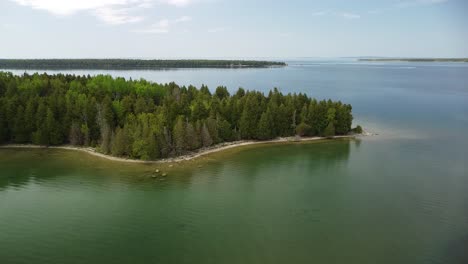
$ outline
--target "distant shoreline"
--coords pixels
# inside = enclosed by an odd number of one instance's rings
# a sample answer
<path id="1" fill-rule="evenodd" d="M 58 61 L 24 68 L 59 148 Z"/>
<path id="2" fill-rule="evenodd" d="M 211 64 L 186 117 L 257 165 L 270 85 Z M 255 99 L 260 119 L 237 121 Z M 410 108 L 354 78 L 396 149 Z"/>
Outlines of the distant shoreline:
<path id="1" fill-rule="evenodd" d="M 461 62 L 466 63 L 468 62 L 468 58 L 362 58 L 358 60 L 360 61 L 375 62 Z"/>
<path id="2" fill-rule="evenodd" d="M 133 159 L 121 157 L 117 157 L 97 152 L 94 148 L 88 147 L 80 147 L 68 145 L 58 146 L 45 146 L 29 144 L 12 144 L 0 145 L 0 149 L 13 149 L 17 148 L 24 149 L 58 149 L 80 151 L 95 156 L 109 160 L 121 162 L 149 164 L 175 163 L 192 160 L 209 154 L 218 152 L 243 146 L 266 144 L 289 143 L 293 143 L 315 141 L 323 140 L 346 139 L 352 139 L 360 135 L 346 135 L 344 136 L 336 136 L 332 138 L 320 137 L 304 137 L 300 138 L 292 137 L 286 137 L 263 141 L 252 141 L 244 140 L 225 143 L 218 144 L 207 148 L 202 149 L 199 151 L 190 153 L 176 157 L 149 161 Z"/>
<path id="3" fill-rule="evenodd" d="M 179 68 L 221 68 L 225 69 L 234 68 L 258 68 L 281 67 L 286 66 L 286 62 L 251 60 L 190 60 L 186 59 L 176 60 L 154 60 L 132 59 L 0 59 L 0 69 L 33 70 L 79 70 L 83 69 L 102 70 L 155 70 Z"/>

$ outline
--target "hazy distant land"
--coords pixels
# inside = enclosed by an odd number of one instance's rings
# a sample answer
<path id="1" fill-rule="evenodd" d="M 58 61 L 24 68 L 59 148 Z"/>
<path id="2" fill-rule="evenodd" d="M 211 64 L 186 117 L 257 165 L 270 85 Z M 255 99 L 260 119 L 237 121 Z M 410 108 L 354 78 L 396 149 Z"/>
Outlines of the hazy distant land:
<path id="1" fill-rule="evenodd" d="M 362 58 L 358 60 L 360 61 L 381 62 L 395 62 L 399 61 L 408 62 L 468 62 L 468 58 Z"/>
<path id="2" fill-rule="evenodd" d="M 180 68 L 255 68 L 276 67 L 287 66 L 284 62 L 267 61 L 245 60 L 190 60 L 186 59 L 176 60 L 154 60 L 132 59 L 0 59 L 0 69 L 101 69 L 112 70 L 147 69 Z"/>

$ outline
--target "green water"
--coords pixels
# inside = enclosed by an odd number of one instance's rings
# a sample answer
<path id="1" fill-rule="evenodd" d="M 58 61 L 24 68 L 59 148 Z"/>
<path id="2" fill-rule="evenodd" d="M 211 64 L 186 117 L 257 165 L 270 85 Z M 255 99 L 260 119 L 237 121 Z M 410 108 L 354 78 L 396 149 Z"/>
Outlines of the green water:
<path id="1" fill-rule="evenodd" d="M 0 259 L 5 263 L 307 263 L 317 263 L 458 263 L 466 253 L 468 224 L 467 218 L 468 192 L 464 168 L 453 159 L 450 170 L 438 167 L 437 161 L 425 156 L 418 146 L 418 142 L 395 145 L 392 139 L 382 140 L 345 141 L 254 147 L 223 154 L 219 159 L 214 155 L 193 164 L 177 165 L 166 180 L 155 180 L 149 176 L 155 165 L 124 165 L 65 150 L 0 150 L 0 213 Z"/>
<path id="2" fill-rule="evenodd" d="M 468 65 L 458 64 L 387 63 L 381 64 L 322 62 L 302 62 L 283 68 L 254 70 L 179 70 L 159 72 L 143 71 L 109 72 L 113 74 L 162 81 L 167 79 L 181 83 L 227 84 L 231 90 L 238 84 L 250 89 L 268 89 L 277 85 L 285 91 L 300 91 L 323 98 L 330 98 L 352 103 L 357 122 L 380 135 L 356 140 L 331 141 L 316 143 L 255 146 L 214 154 L 196 161 L 177 165 L 172 168 L 112 162 L 82 153 L 62 150 L 26 150 L 0 149 L 0 264 L 23 263 L 301 263 L 389 264 L 468 263 Z M 165 180 L 152 179 L 150 173 L 159 167 L 170 174 Z"/>

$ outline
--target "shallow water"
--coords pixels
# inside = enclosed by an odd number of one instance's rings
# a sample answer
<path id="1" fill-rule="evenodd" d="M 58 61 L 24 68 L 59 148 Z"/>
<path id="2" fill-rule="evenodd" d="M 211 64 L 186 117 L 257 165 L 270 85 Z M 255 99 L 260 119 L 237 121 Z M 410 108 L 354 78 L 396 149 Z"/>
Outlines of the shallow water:
<path id="1" fill-rule="evenodd" d="M 59 150 L 0 150 L 0 263 L 127 263 L 131 262 L 184 263 L 468 263 L 468 257 L 468 139 L 468 65 L 446 63 L 357 63 L 350 61 L 290 61 L 287 68 L 226 70 L 209 69 L 158 71 L 109 71 L 114 75 L 136 78 L 142 77 L 159 82 L 175 81 L 181 84 L 208 84 L 212 89 L 219 83 L 234 91 L 238 86 L 265 91 L 276 85 L 284 92 L 305 92 L 315 97 L 338 99 L 353 104 L 356 121 L 379 135 L 362 139 L 249 147 L 213 154 L 196 161 L 179 164 L 168 170 L 169 176 L 164 180 L 155 180 L 150 177 L 157 165 L 122 164 L 71 151 Z"/>

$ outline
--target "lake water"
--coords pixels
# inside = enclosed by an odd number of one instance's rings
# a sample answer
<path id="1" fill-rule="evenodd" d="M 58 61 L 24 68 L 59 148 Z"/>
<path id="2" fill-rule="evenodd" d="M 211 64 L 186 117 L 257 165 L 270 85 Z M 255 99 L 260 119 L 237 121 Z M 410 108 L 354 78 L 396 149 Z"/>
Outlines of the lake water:
<path id="1" fill-rule="evenodd" d="M 266 91 L 276 86 L 283 92 L 304 92 L 313 97 L 340 100 L 353 105 L 355 123 L 378 135 L 361 139 L 248 147 L 211 155 L 196 161 L 181 164 L 169 169 L 169 177 L 163 181 L 151 179 L 148 175 L 159 166 L 124 164 L 65 150 L 0 150 L 0 263 L 361 263 L 468 263 L 468 64 L 446 63 L 364 63 L 347 60 L 293 60 L 284 68 L 260 69 L 192 69 L 157 71 L 61 71 L 66 73 L 91 74 L 103 73 L 130 78 L 143 78 L 158 82 L 175 82 L 182 85 L 207 85 L 212 89 L 219 85 L 226 85 L 232 92 L 241 86 L 247 89 Z"/>

